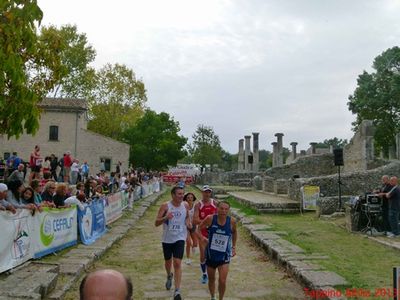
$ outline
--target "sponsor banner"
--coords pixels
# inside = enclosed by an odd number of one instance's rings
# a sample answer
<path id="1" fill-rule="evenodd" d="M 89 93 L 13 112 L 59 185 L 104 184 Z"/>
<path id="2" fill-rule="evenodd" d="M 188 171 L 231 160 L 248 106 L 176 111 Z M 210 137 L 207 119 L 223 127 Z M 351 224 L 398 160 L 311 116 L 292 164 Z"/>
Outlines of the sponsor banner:
<path id="1" fill-rule="evenodd" d="M 200 170 L 196 165 L 192 164 L 179 164 L 175 167 L 170 167 L 168 171 L 168 172 L 170 175 L 179 176 L 191 176 L 200 175 Z"/>
<path id="2" fill-rule="evenodd" d="M 93 243 L 106 232 L 106 221 L 104 211 L 104 199 L 100 199 L 91 201 L 90 204 L 85 204 L 84 210 L 78 210 L 78 226 L 81 240 L 83 244 L 88 245 Z"/>
<path id="3" fill-rule="evenodd" d="M 108 195 L 105 199 L 105 206 L 106 224 L 110 224 L 118 219 L 122 216 L 122 204 L 121 193 L 119 192 L 111 195 Z"/>
<path id="4" fill-rule="evenodd" d="M 41 213 L 35 214 L 33 220 L 35 225 L 32 227 L 34 247 L 34 258 L 38 258 L 70 246 L 77 244 L 77 210 L 75 205 L 70 208 L 58 209 L 52 209 L 45 207 Z"/>
<path id="5" fill-rule="evenodd" d="M 25 262 L 33 257 L 33 250 L 32 233 L 33 219 L 31 215 L 31 211 L 24 209 L 18 209 L 16 215 L 9 212 L 0 212 L 0 226 L 1 230 L 0 247 L 0 273 L 15 267 Z"/>
<path id="6" fill-rule="evenodd" d="M 319 200 L 320 190 L 319 186 L 314 186 L 306 185 L 301 188 L 302 190 L 303 209 L 306 210 L 316 210 L 317 208 L 317 201 Z"/>

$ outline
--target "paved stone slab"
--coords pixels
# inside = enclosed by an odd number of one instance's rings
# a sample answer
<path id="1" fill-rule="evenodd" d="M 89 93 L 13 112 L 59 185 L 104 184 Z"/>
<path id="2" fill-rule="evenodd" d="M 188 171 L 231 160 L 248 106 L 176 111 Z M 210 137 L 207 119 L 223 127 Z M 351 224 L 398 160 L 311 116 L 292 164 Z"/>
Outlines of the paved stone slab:
<path id="1" fill-rule="evenodd" d="M 265 240 L 277 240 L 281 239 L 281 237 L 272 232 L 268 231 L 253 231 L 252 230 L 251 235 L 256 241 L 256 242 L 261 243 Z"/>
<path id="2" fill-rule="evenodd" d="M 263 224 L 247 224 L 242 226 L 244 227 L 250 231 L 264 231 L 271 230 L 272 226 L 271 225 Z"/>
<path id="3" fill-rule="evenodd" d="M 327 271 L 316 271 L 304 270 L 299 272 L 299 276 L 301 279 L 305 284 L 307 286 L 314 288 L 319 288 L 329 286 L 344 286 L 348 285 L 348 283 L 344 278 L 333 272 Z"/>
<path id="4" fill-rule="evenodd" d="M 60 272 L 61 274 L 65 274 L 80 275 L 85 270 L 85 266 L 82 264 L 63 263 L 61 264 L 60 265 Z"/>
<path id="5" fill-rule="evenodd" d="M 72 257 L 62 257 L 59 261 L 60 265 L 60 269 L 64 269 L 64 266 L 73 265 L 80 265 L 84 267 L 84 269 L 88 269 L 91 264 L 93 264 L 94 260 L 95 259 L 87 258 L 83 258 L 85 257 L 80 258 Z"/>
<path id="6" fill-rule="evenodd" d="M 294 260 L 292 261 L 288 261 L 287 264 L 287 270 L 291 272 L 291 273 L 306 270 L 321 270 L 322 268 L 322 267 L 313 263 L 305 261 L 299 261 Z"/>

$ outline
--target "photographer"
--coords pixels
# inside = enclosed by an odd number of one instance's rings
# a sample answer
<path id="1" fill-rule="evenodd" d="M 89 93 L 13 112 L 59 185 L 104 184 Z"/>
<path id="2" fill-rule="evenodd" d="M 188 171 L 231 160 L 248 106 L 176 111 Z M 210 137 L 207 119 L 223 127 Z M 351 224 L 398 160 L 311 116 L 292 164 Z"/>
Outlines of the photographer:
<path id="1" fill-rule="evenodd" d="M 387 236 L 391 238 L 400 236 L 399 225 L 400 202 L 400 190 L 398 186 L 398 178 L 394 176 L 390 178 L 390 182 L 389 182 L 392 187 L 390 191 L 384 195 L 389 199 L 389 219 L 391 231 L 387 232 Z"/>
<path id="2" fill-rule="evenodd" d="M 381 179 L 382 185 L 380 189 L 373 191 L 376 193 L 382 198 L 382 213 L 383 227 L 383 231 L 387 233 L 391 231 L 391 229 L 389 221 L 389 201 L 387 197 L 386 198 L 386 193 L 389 193 L 392 188 L 390 184 L 390 180 L 388 175 L 383 175 Z"/>

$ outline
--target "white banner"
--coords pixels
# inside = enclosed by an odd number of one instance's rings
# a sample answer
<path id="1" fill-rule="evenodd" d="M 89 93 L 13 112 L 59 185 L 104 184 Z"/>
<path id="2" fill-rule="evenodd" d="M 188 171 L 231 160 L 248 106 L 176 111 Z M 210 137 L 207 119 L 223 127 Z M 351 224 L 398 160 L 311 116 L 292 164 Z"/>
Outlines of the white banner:
<path id="1" fill-rule="evenodd" d="M 108 195 L 105 200 L 105 210 L 106 224 L 109 224 L 113 222 L 122 216 L 122 204 L 121 193 L 119 192 L 111 195 Z"/>
<path id="2" fill-rule="evenodd" d="M 33 256 L 33 245 L 31 233 L 33 225 L 33 219 L 29 210 L 23 209 L 18 209 L 16 214 L 11 214 L 13 213 L 0 211 L 0 226 L 1 230 L 0 247 L 0 273 L 17 266 L 32 258 Z"/>
<path id="3" fill-rule="evenodd" d="M 34 244 L 34 258 L 37 258 L 70 246 L 77 244 L 77 210 L 75 206 L 70 208 L 58 209 L 43 208 L 43 212 L 35 214 L 34 218 L 33 235 L 32 233 Z"/>

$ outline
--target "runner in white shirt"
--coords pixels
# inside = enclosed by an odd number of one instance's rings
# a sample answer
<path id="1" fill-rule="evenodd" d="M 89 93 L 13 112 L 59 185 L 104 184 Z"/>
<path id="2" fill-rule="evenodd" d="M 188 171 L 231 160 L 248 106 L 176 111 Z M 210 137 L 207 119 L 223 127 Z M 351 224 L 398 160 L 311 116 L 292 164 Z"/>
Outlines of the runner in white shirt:
<path id="1" fill-rule="evenodd" d="M 185 201 L 183 203 L 184 191 L 181 187 L 176 186 L 171 189 L 172 200 L 161 205 L 155 222 L 155 226 L 163 225 L 162 245 L 165 263 L 165 269 L 167 273 L 167 280 L 165 286 L 167 290 L 171 290 L 173 274 L 171 271 L 173 263 L 175 276 L 174 281 L 175 285 L 174 300 L 182 300 L 180 289 L 182 272 L 181 263 L 184 253 L 185 241 L 187 237 L 187 228 L 191 229 L 192 225 L 189 218 L 188 205 Z"/>

